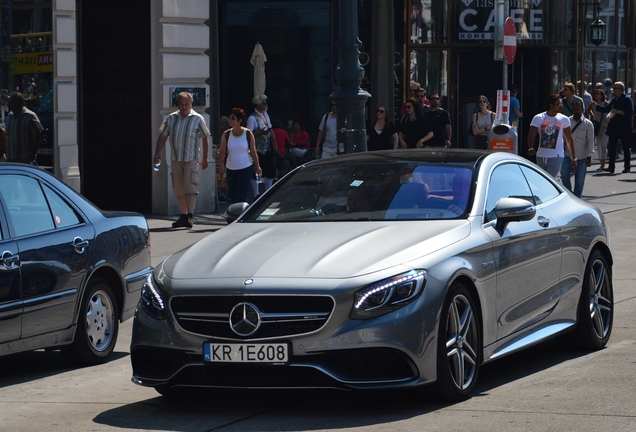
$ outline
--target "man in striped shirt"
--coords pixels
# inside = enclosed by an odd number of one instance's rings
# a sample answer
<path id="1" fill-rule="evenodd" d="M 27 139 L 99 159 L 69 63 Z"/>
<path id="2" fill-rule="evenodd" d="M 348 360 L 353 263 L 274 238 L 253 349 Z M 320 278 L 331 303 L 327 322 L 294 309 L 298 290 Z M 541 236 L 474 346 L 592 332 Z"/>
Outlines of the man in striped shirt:
<path id="1" fill-rule="evenodd" d="M 7 143 L 7 161 L 11 162 L 32 163 L 36 158 L 36 154 L 43 128 L 36 114 L 32 111 L 26 108 L 24 98 L 22 94 L 18 92 L 11 92 L 9 99 L 9 105 L 12 112 L 6 117 Z"/>
<path id="2" fill-rule="evenodd" d="M 169 136 L 171 144 L 172 178 L 173 191 L 178 201 L 180 216 L 178 220 L 172 224 L 173 228 L 187 227 L 192 229 L 193 223 L 193 215 L 198 189 L 198 170 L 199 166 L 204 170 L 208 167 L 208 137 L 210 133 L 203 117 L 192 109 L 192 95 L 188 92 L 181 92 L 177 98 L 178 110 L 168 115 L 161 126 L 154 157 L 154 164 L 160 164 L 160 155 Z M 203 149 L 200 165 L 199 163 L 199 149 Z"/>

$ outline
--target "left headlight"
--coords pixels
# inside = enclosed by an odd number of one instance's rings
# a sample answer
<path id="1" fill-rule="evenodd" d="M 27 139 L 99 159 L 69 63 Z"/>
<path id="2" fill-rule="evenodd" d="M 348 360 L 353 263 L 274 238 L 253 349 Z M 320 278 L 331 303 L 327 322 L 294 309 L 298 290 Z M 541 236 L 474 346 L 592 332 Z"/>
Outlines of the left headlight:
<path id="1" fill-rule="evenodd" d="M 165 304 L 163 298 L 155 280 L 153 273 L 151 273 L 147 278 L 143 286 L 140 301 L 141 307 L 150 315 L 156 319 L 165 319 L 166 315 L 165 308 Z"/>
<path id="2" fill-rule="evenodd" d="M 420 295 L 424 288 L 426 279 L 426 272 L 423 270 L 413 270 L 406 273 L 395 276 L 385 280 L 381 281 L 355 292 L 354 297 L 354 304 L 350 316 L 351 319 L 367 319 L 376 317 L 391 312 L 404 306 L 410 303 Z"/>

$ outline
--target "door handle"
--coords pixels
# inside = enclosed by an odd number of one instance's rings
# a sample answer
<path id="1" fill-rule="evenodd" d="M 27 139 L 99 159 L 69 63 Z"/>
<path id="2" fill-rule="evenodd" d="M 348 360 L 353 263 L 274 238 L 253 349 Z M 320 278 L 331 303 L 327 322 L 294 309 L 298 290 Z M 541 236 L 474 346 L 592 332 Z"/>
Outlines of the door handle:
<path id="1" fill-rule="evenodd" d="M 13 253 L 9 251 L 6 251 L 2 253 L 2 257 L 0 259 L 0 263 L 1 261 L 3 265 L 8 268 L 12 268 L 16 266 L 16 265 L 19 261 L 19 255 Z"/>
<path id="2" fill-rule="evenodd" d="M 543 217 L 544 216 L 539 216 L 537 219 L 538 222 L 541 227 L 548 227 L 550 224 L 550 219 Z"/>
<path id="3" fill-rule="evenodd" d="M 85 249 L 89 244 L 88 240 L 84 240 L 80 237 L 75 237 L 72 243 L 71 244 L 76 251 L 77 253 L 82 254 L 85 250 Z"/>

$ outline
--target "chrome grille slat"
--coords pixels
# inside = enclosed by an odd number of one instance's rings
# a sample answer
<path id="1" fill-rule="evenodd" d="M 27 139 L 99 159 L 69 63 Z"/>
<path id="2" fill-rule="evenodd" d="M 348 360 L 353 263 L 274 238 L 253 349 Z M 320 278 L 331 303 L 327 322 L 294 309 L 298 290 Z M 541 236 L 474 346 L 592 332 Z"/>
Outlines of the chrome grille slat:
<path id="1" fill-rule="evenodd" d="M 256 333 L 250 335 L 249 339 L 258 339 L 283 337 L 309 333 L 317 330 L 325 324 L 333 311 L 334 305 L 333 299 L 328 296 L 296 296 L 276 295 L 266 296 L 242 295 L 228 296 L 181 296 L 172 298 L 170 302 L 170 309 L 179 325 L 186 331 L 210 337 L 233 339 L 247 339 L 239 336 L 231 330 L 229 323 L 230 312 L 234 306 L 242 302 L 249 302 L 257 306 L 261 313 L 262 326 Z"/>

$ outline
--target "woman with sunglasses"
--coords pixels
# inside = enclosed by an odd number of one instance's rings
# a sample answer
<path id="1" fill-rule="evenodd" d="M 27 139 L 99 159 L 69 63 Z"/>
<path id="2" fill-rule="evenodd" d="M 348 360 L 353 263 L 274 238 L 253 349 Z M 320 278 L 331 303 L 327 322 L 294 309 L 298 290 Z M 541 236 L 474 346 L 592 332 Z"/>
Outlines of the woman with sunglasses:
<path id="1" fill-rule="evenodd" d="M 219 153 L 219 169 L 222 174 L 226 173 L 228 189 L 227 198 L 229 202 L 246 202 L 252 174 L 262 175 L 262 170 L 259 164 L 259 160 L 255 144 L 255 140 L 253 132 L 241 125 L 246 116 L 245 111 L 240 108 L 233 108 L 229 117 L 229 121 L 230 129 L 223 133 Z"/>
<path id="2" fill-rule="evenodd" d="M 595 132 L 595 143 L 597 148 L 600 166 L 597 171 L 605 171 L 605 164 L 607 157 L 607 150 L 608 136 L 605 135 L 609 121 L 607 118 L 607 113 L 593 110 L 591 103 L 588 109 L 588 113 L 594 124 Z M 606 103 L 606 96 L 602 88 L 597 88 L 592 95 L 593 101 L 599 106 L 605 107 Z"/>
<path id="3" fill-rule="evenodd" d="M 367 150 L 370 151 L 394 149 L 397 149 L 398 139 L 396 129 L 393 122 L 387 120 L 387 112 L 384 106 L 378 107 L 376 116 L 367 129 L 366 139 L 367 143 Z"/>
<path id="4" fill-rule="evenodd" d="M 402 148 L 420 148 L 424 147 L 424 143 L 428 141 L 433 137 L 433 133 L 430 124 L 423 115 L 423 111 L 421 103 L 414 98 L 408 98 L 405 105 L 406 110 L 406 114 L 400 122 L 399 143 Z"/>
<path id="5" fill-rule="evenodd" d="M 486 96 L 482 95 L 479 98 L 475 113 L 474 113 L 472 121 L 472 130 L 474 138 L 474 147 L 478 149 L 489 149 L 488 140 L 488 134 L 493 124 L 495 116 L 495 113 L 491 111 L 491 105 Z"/>

